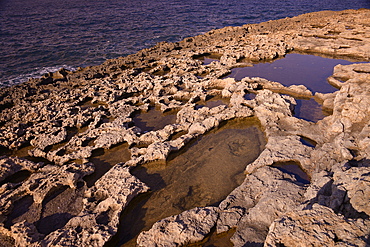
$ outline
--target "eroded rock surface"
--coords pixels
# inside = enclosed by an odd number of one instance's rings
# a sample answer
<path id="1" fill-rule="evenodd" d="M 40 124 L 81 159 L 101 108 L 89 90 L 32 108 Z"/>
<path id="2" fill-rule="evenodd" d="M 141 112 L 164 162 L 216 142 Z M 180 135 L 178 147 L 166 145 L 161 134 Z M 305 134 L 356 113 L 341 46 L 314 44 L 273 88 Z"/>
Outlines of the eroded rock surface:
<path id="1" fill-rule="evenodd" d="M 334 213 L 332 209 L 318 204 L 314 204 L 312 209 L 290 212 L 274 222 L 270 227 L 270 231 L 266 239 L 265 246 L 279 246 L 277 245 L 293 246 L 298 243 L 302 246 L 367 246 L 368 242 L 369 228 L 369 222 L 362 219 L 353 220 L 351 219 L 345 219 L 344 217 Z"/>
<path id="2" fill-rule="evenodd" d="M 133 197 L 151 189 L 129 173 L 130 169 L 151 161 L 166 160 L 171 153 L 178 151 L 191 141 L 231 119 L 257 117 L 263 128 L 267 142 L 266 147 L 256 160 L 247 166 L 244 182 L 218 205 L 195 208 L 159 221 L 151 229 L 140 234 L 138 244 L 142 246 L 178 246 L 203 240 L 214 228 L 218 234 L 236 228 L 231 240 L 234 245 L 295 246 L 297 242 L 309 242 L 319 245 L 369 245 L 369 216 L 370 98 L 370 63 L 336 66 L 328 82 L 340 89 L 334 93 L 324 94 L 311 92 L 303 85 L 286 86 L 262 78 L 224 79 L 237 66 L 250 66 L 252 62 L 275 59 L 293 51 L 348 58 L 354 61 L 368 61 L 370 57 L 370 10 L 362 9 L 337 12 L 329 11 L 305 14 L 297 17 L 238 27 L 228 27 L 174 43 L 162 43 L 129 56 L 107 61 L 99 66 L 82 68 L 75 72 L 61 71 L 11 87 L 2 89 L 0 95 L 0 229 L 0 239 L 9 246 L 102 246 L 116 234 L 121 213 Z M 127 142 L 130 158 L 110 165 L 104 174 L 88 186 L 83 178 L 101 169 L 95 161 L 98 154 Z M 331 114 L 315 123 L 294 117 L 293 113 L 297 98 L 315 98 Z M 154 108 L 162 114 L 173 114 L 177 121 L 165 123 L 163 128 L 146 130 L 135 125 L 134 119 Z M 295 173 L 290 174 L 274 165 L 294 161 L 310 179 L 309 184 L 300 182 Z M 204 103 L 213 98 L 223 98 L 226 103 L 213 105 Z M 199 58 L 214 55 L 220 59 L 206 64 Z M 247 98 L 250 93 L 256 97 Z"/>
<path id="3" fill-rule="evenodd" d="M 203 208 L 197 208 L 186 211 L 182 214 L 166 218 L 154 224 L 151 230 L 144 232 L 139 236 L 137 241 L 139 246 L 177 246 L 200 241 L 210 232 L 218 217 L 217 207 L 205 207 Z"/>

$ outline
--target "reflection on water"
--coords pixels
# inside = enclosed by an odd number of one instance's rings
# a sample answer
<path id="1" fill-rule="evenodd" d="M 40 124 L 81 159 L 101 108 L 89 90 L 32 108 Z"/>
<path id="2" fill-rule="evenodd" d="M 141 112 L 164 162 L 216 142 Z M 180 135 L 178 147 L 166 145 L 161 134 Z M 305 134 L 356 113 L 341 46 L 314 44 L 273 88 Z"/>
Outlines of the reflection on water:
<path id="1" fill-rule="evenodd" d="M 232 73 L 227 77 L 235 78 L 236 80 L 240 80 L 245 77 L 259 77 L 278 82 L 285 86 L 298 85 L 304 85 L 315 94 L 315 92 L 326 93 L 331 93 L 337 90 L 327 82 L 327 78 L 333 74 L 334 67 L 339 64 L 346 65 L 354 63 L 352 62 L 341 59 L 324 58 L 319 56 L 298 54 L 293 53 L 291 54 L 287 54 L 284 58 L 265 63 L 260 63 L 256 64 L 252 67 L 241 67 L 232 69 Z M 323 111 L 322 106 L 312 99 L 296 99 L 297 103 L 294 113 L 295 117 L 309 121 L 316 122 L 322 119 L 329 114 Z"/>
<path id="2" fill-rule="evenodd" d="M 135 237 L 143 230 L 148 230 L 157 221 L 166 217 L 177 214 L 194 207 L 216 205 L 221 201 L 235 188 L 241 184 L 245 177 L 243 172 L 248 164 L 255 160 L 263 149 L 265 144 L 265 139 L 256 119 L 231 120 L 223 126 L 199 138 L 178 153 L 169 158 L 168 162 L 156 163 L 149 163 L 136 168 L 131 173 L 151 187 L 152 192 L 147 194 L 136 200 L 125 210 L 118 236 L 108 246 L 116 246 L 117 241 L 125 246 L 135 246 Z"/>
<path id="3" fill-rule="evenodd" d="M 280 162 L 274 163 L 273 167 L 277 168 L 283 172 L 290 174 L 294 176 L 298 182 L 305 184 L 309 184 L 310 182 L 310 178 L 301 168 L 299 163 L 292 161 L 288 162 Z"/>
<path id="4" fill-rule="evenodd" d="M 313 55 L 305 55 L 292 53 L 285 56 L 285 58 L 280 59 L 267 63 L 260 63 L 256 64 L 252 67 L 241 67 L 232 69 L 232 73 L 228 76 L 237 79 L 235 80 L 240 80 L 245 77 L 259 77 L 267 79 L 267 80 L 279 82 L 285 86 L 296 85 L 304 85 L 309 89 L 314 92 L 327 93 L 334 92 L 336 89 L 329 84 L 326 80 L 333 72 L 333 68 L 338 64 L 346 65 L 354 63 L 346 60 L 326 58 Z"/>
<path id="5" fill-rule="evenodd" d="M 173 124 L 176 122 L 176 111 L 172 111 L 164 113 L 163 113 L 159 110 L 153 107 L 149 111 L 141 113 L 135 116 L 133 119 L 134 124 L 142 130 L 142 132 L 153 131 L 161 129 L 165 127 L 166 125 Z"/>
<path id="6" fill-rule="evenodd" d="M 230 99 L 228 98 L 224 98 L 217 96 L 216 97 L 212 97 L 212 98 L 206 101 L 199 101 L 195 107 L 195 109 L 198 109 L 203 107 L 207 107 L 211 109 L 218 106 L 223 105 L 229 105 L 230 101 Z"/>
<path id="7" fill-rule="evenodd" d="M 294 110 L 294 116 L 298 118 L 303 119 L 307 121 L 317 122 L 318 121 L 329 115 L 324 113 L 322 108 L 323 107 L 319 104 L 313 99 L 305 100 L 307 99 L 296 99 L 297 105 Z"/>

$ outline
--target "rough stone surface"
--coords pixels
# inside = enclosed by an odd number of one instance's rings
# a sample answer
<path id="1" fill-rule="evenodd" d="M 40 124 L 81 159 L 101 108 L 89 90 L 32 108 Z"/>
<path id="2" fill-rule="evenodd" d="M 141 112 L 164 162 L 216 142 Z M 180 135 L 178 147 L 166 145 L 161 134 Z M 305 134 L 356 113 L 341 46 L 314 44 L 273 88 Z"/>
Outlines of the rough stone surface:
<path id="1" fill-rule="evenodd" d="M 35 171 L 42 166 L 42 164 L 31 162 L 27 160 L 18 158 L 16 157 L 11 157 L 4 156 L 0 157 L 0 183 L 1 183 L 7 178 L 21 171 L 27 171 L 31 172 Z"/>
<path id="2" fill-rule="evenodd" d="M 148 247 L 153 246 L 177 246 L 200 241 L 210 232 L 218 217 L 218 210 L 214 207 L 206 207 L 202 208 L 195 208 L 184 212 L 179 215 L 168 217 L 154 224 L 151 230 L 141 233 L 137 239 L 138 246 Z"/>
<path id="3" fill-rule="evenodd" d="M 361 219 L 353 220 L 346 219 L 342 216 L 335 214 L 332 209 L 318 204 L 314 204 L 312 209 L 308 209 L 299 211 L 292 211 L 286 214 L 277 220 L 270 226 L 270 230 L 265 242 L 265 246 L 277 246 L 281 245 L 288 246 L 294 246 L 298 243 L 302 246 L 368 246 L 369 222 Z"/>
<path id="4" fill-rule="evenodd" d="M 146 192 L 149 188 L 136 178 L 129 173 L 129 167 L 121 166 L 117 165 L 108 172 L 100 179 L 95 184 L 95 186 L 86 191 L 83 200 L 83 208 L 79 214 L 75 217 L 71 218 L 65 226 L 51 233 L 42 240 L 42 244 L 46 246 L 70 246 L 87 245 L 87 243 L 91 246 L 101 246 L 110 239 L 113 234 L 117 231 L 119 221 L 119 217 L 122 210 L 128 204 L 131 199 L 140 193 Z"/>
<path id="5" fill-rule="evenodd" d="M 276 168 L 268 167 L 264 167 L 247 176 L 243 184 L 233 191 L 219 206 L 223 211 L 220 212 L 220 220 L 217 224 L 217 230 L 220 232 L 236 227 L 236 232 L 231 239 L 235 246 L 244 246 L 250 244 L 263 244 L 265 238 L 269 227 L 276 217 L 288 211 L 292 210 L 303 201 L 302 195 L 305 190 L 305 186 L 296 181 L 295 177 L 282 172 Z M 244 213 L 237 222 L 233 221 L 231 225 L 229 221 L 230 209 L 242 209 Z M 234 217 L 239 215 L 237 210 L 234 214 Z M 226 215 L 222 212 L 226 209 Z"/>
<path id="6" fill-rule="evenodd" d="M 231 241 L 236 245 L 296 246 L 296 242 L 330 246 L 368 245 L 369 228 L 370 120 L 370 63 L 360 63 L 336 66 L 328 82 L 339 89 L 333 93 L 312 92 L 302 85 L 287 86 L 261 78 L 244 78 L 239 81 L 225 77 L 236 67 L 251 66 L 253 62 L 274 60 L 293 52 L 348 59 L 355 62 L 370 61 L 370 9 L 354 10 L 317 12 L 258 24 L 249 24 L 239 27 L 227 27 L 174 43 L 163 42 L 132 55 L 107 61 L 98 66 L 81 68 L 74 72 L 62 70 L 0 91 L 0 239 L 12 246 L 102 246 L 116 234 L 120 215 L 131 199 L 140 193 L 147 192 L 150 188 L 129 173 L 131 168 L 152 161 L 163 161 L 192 141 L 231 119 L 256 117 L 262 125 L 267 142 L 265 149 L 256 160 L 247 166 L 244 182 L 217 206 L 191 209 L 180 214 L 159 221 L 149 230 L 140 235 L 138 243 L 143 246 L 161 246 L 177 246 L 201 240 L 215 228 L 218 234 L 235 228 Z M 321 120 L 313 123 L 294 116 L 297 99 L 316 99 L 329 114 Z M 306 184 L 299 180 L 298 174 L 280 167 L 292 163 L 308 176 Z M 136 121 L 146 114 L 160 116 L 153 127 Z M 213 98 L 223 98 L 227 103 L 211 106 L 203 103 Z M 207 65 L 200 59 L 212 55 L 220 58 Z M 118 155 L 127 151 L 129 158 L 125 159 Z M 109 155 L 118 158 L 107 161 Z M 120 149 L 121 144 L 127 146 L 125 150 Z M 96 177 L 88 183 L 90 176 Z"/>

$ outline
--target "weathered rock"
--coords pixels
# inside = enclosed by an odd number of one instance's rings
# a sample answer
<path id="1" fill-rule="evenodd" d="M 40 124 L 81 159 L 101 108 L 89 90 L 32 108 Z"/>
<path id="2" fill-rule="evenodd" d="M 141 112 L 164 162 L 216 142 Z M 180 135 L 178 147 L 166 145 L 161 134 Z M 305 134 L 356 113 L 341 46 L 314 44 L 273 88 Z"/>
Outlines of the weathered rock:
<path id="1" fill-rule="evenodd" d="M 337 215 L 330 208 L 316 204 L 310 209 L 290 212 L 278 219 L 271 225 L 266 239 L 265 246 L 276 246 L 280 245 L 289 246 L 296 246 L 298 242 L 302 246 L 366 246 L 369 232 L 369 221 L 365 221 L 361 219 L 355 220 L 347 220 L 342 216 Z"/>
<path id="2" fill-rule="evenodd" d="M 370 178 L 369 174 L 370 170 L 370 165 L 368 161 L 365 167 L 352 167 L 349 169 L 344 171 L 338 167 L 334 170 L 333 178 L 335 183 L 346 191 L 346 196 L 348 196 L 350 205 L 356 210 L 360 213 L 362 212 L 370 216 L 370 211 L 369 207 L 370 203 Z M 349 210 L 350 214 L 353 210 Z"/>
<path id="3" fill-rule="evenodd" d="M 126 166 L 116 165 L 93 185 L 95 186 L 85 192 L 84 206 L 80 214 L 70 219 L 68 223 L 63 227 L 49 234 L 41 241 L 44 246 L 101 246 L 111 238 L 117 231 L 120 213 L 127 205 L 133 197 L 140 193 L 146 192 L 149 188 L 128 172 L 130 168 Z"/>
<path id="4" fill-rule="evenodd" d="M 93 171 L 89 164 L 81 165 L 71 164 L 60 167 L 47 165 L 37 170 L 37 172 L 33 173 L 24 181 L 13 183 L 7 183 L 2 186 L 3 191 L 0 199 L 2 227 L 10 228 L 15 235 L 12 235 L 16 242 L 16 246 L 23 246 L 27 243 L 31 244 L 42 239 L 40 232 L 45 233 L 51 230 L 55 230 L 55 226 L 61 226 L 67 222 L 73 215 L 77 215 L 82 208 L 82 197 L 83 187 L 81 187 L 80 179 Z M 56 207 L 54 203 L 60 204 Z M 58 223 L 53 222 L 54 218 Z"/>
<path id="5" fill-rule="evenodd" d="M 81 68 L 74 72 L 61 70 L 13 87 L 3 88 L 0 93 L 0 156 L 0 177 L 1 237 L 18 246 L 63 246 L 67 245 L 102 246 L 116 233 L 120 214 L 134 196 L 149 189 L 129 173 L 130 167 L 156 160 L 165 160 L 171 152 L 179 151 L 188 143 L 229 120 L 236 118 L 257 117 L 265 131 L 267 144 L 259 158 L 247 166 L 245 182 L 236 189 L 217 207 L 196 208 L 158 222 L 147 232 L 142 233 L 139 241 L 143 246 L 154 239 L 169 246 L 202 240 L 213 226 L 219 233 L 237 227 L 232 240 L 237 246 L 253 243 L 271 245 L 293 245 L 308 239 L 313 243 L 334 245 L 333 239 L 344 245 L 363 245 L 368 233 L 369 176 L 370 138 L 369 64 L 337 65 L 328 82 L 341 90 L 328 94 L 316 93 L 314 97 L 331 115 L 315 123 L 294 117 L 293 111 L 297 104 L 296 97 L 309 99 L 313 94 L 303 85 L 288 86 L 261 78 L 244 78 L 239 81 L 226 77 L 234 67 L 251 66 L 251 61 L 270 60 L 284 56 L 292 50 L 324 55 L 347 57 L 357 61 L 370 59 L 369 10 L 362 9 L 336 12 L 329 11 L 314 13 L 257 24 L 248 24 L 241 27 L 228 27 L 172 43 L 163 42 L 128 56 L 107 61 L 99 66 Z M 162 112 L 175 110 L 176 122 L 145 133 L 136 126 L 133 118 L 140 112 L 147 112 L 153 105 Z M 91 163 L 99 152 L 106 151 L 121 143 L 127 143 L 131 158 L 124 164 L 108 164 L 104 171 L 97 165 Z M 296 177 L 274 167 L 278 162 L 295 162 L 311 178 L 309 186 L 297 181 Z M 98 180 L 88 189 L 83 178 L 95 171 L 101 173 Z M 227 103 L 207 107 L 206 102 L 213 97 L 225 98 Z M 207 65 L 200 58 L 215 53 L 219 59 Z M 8 156 L 43 158 L 43 164 Z M 324 218 L 329 224 L 316 224 Z M 314 144 L 306 144 L 305 139 L 311 140 Z M 60 204 L 60 211 L 53 204 Z"/>
<path id="6" fill-rule="evenodd" d="M 303 200 L 302 194 L 305 190 L 305 186 L 301 184 L 291 175 L 284 173 L 276 168 L 268 167 L 262 167 L 251 174 L 247 176 L 243 184 L 233 191 L 220 205 L 220 218 L 217 224 L 217 232 L 219 233 L 230 229 L 236 227 L 236 231 L 231 240 L 235 246 L 244 246 L 247 244 L 258 243 L 262 245 L 267 234 L 270 224 L 279 216 L 288 211 L 295 209 Z"/>
<path id="7" fill-rule="evenodd" d="M 9 157 L 4 156 L 0 157 L 0 183 L 7 178 L 17 173 L 17 172 L 24 171 L 34 172 L 35 171 L 42 166 L 42 164 L 33 162 L 15 157 Z"/>
<path id="8" fill-rule="evenodd" d="M 302 167 L 307 170 L 311 166 L 310 162 L 310 153 L 312 149 L 311 147 L 302 144 L 299 136 L 288 136 L 284 137 L 278 136 L 280 137 L 270 137 L 266 145 L 265 149 L 258 158 L 258 159 L 251 164 L 246 167 L 246 173 L 251 173 L 255 170 L 263 166 L 271 165 L 276 162 L 299 161 Z"/>
<path id="9" fill-rule="evenodd" d="M 57 144 L 65 140 L 67 133 L 65 129 L 63 127 L 62 129 L 58 128 L 55 128 L 50 130 L 51 133 L 47 133 L 43 134 L 37 136 L 36 139 L 31 140 L 30 143 L 31 145 L 43 150 L 47 147 L 52 145 Z"/>
<path id="10" fill-rule="evenodd" d="M 184 212 L 179 215 L 169 217 L 155 223 L 149 231 L 143 232 L 139 235 L 137 242 L 139 246 L 176 246 L 183 245 L 200 241 L 210 232 L 212 227 L 215 225 L 218 215 L 218 209 L 215 207 L 207 207 L 203 208 L 196 208 Z"/>

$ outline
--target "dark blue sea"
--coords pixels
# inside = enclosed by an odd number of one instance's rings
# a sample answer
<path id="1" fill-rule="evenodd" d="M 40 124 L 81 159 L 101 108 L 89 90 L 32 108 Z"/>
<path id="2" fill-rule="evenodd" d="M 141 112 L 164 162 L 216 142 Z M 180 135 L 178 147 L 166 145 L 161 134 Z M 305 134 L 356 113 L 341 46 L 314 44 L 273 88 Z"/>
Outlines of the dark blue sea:
<path id="1" fill-rule="evenodd" d="M 239 26 L 245 24 L 290 17 L 309 12 L 325 10 L 342 10 L 347 9 L 370 8 L 370 0 L 288 0 L 284 1 L 272 0 L 194 0 L 190 1 L 178 0 L 112 0 L 108 1 L 94 0 L 0 0 L 0 86 L 15 84 L 26 80 L 30 77 L 40 76 L 48 71 L 54 71 L 63 67 L 72 70 L 79 66 L 97 65 L 108 59 L 131 54 L 162 41 L 174 42 L 218 28 L 226 26 Z"/>

